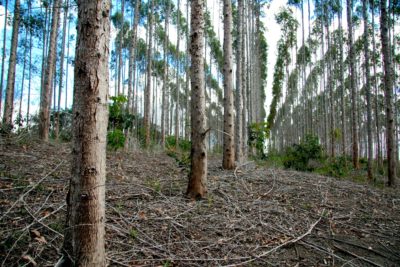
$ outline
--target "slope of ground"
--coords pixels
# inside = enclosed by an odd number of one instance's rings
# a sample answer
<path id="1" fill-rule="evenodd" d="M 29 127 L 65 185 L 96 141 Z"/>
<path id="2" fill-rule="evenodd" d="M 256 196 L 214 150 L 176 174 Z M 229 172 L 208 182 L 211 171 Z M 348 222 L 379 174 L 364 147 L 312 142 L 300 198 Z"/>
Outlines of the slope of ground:
<path id="1" fill-rule="evenodd" d="M 221 159 L 213 158 L 210 162 L 207 200 L 195 202 L 184 198 L 187 180 L 187 170 L 178 168 L 174 160 L 162 153 L 138 152 L 134 153 L 108 152 L 107 193 L 107 255 L 110 266 L 400 266 L 400 196 L 398 190 L 380 189 L 341 180 L 297 172 L 260 168 L 249 162 L 234 171 L 224 171 L 219 167 Z M 58 258 L 58 250 L 61 246 L 65 211 L 65 200 L 70 172 L 70 149 L 68 144 L 43 144 L 38 142 L 13 139 L 0 141 L 0 258 L 2 266 L 53 266 Z"/>

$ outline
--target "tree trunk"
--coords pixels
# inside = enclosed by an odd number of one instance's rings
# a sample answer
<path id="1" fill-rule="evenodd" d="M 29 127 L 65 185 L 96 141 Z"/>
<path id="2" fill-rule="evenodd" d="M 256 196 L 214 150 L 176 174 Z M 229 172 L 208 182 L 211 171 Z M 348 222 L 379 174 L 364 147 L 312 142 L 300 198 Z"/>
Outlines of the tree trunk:
<path id="1" fill-rule="evenodd" d="M 151 81 L 152 67 L 152 41 L 153 35 L 152 37 L 153 23 L 153 18 L 154 0 L 150 0 L 150 11 L 148 14 L 148 28 L 149 38 L 147 54 L 147 82 L 144 95 L 145 99 L 144 100 L 144 118 L 145 140 L 145 147 L 148 148 L 150 144 L 150 107 L 151 109 L 150 97 L 151 85 L 152 85 Z"/>
<path id="2" fill-rule="evenodd" d="M 121 14 L 122 18 L 121 20 L 119 40 L 118 55 L 118 61 L 117 80 L 117 89 L 118 95 L 124 94 L 123 93 L 123 89 L 121 89 L 122 69 L 123 64 L 122 53 L 124 38 L 123 39 L 124 31 L 123 27 L 124 25 L 124 16 L 125 4 L 125 0 L 121 0 Z"/>
<path id="3" fill-rule="evenodd" d="M 177 0 L 177 35 L 176 58 L 177 62 L 176 73 L 176 93 L 175 114 L 175 146 L 177 150 L 179 146 L 179 105 L 180 99 L 179 101 L 180 95 L 180 77 L 179 73 L 180 67 L 180 27 L 180 0 Z"/>
<path id="4" fill-rule="evenodd" d="M 77 44 L 76 50 L 74 95 L 73 148 L 72 176 L 67 201 L 68 206 L 63 251 L 63 257 L 58 266 L 106 266 L 104 238 L 105 232 L 105 192 L 106 160 L 106 137 L 108 118 L 108 102 L 109 74 L 108 70 L 110 25 L 109 15 L 111 4 L 109 0 L 96 1 L 78 0 L 78 11 Z"/>
<path id="5" fill-rule="evenodd" d="M 162 99 L 161 121 L 161 145 L 164 149 L 165 147 L 165 141 L 166 120 L 168 115 L 167 108 L 167 101 L 168 79 L 168 66 L 169 66 L 167 61 L 168 59 L 167 55 L 168 55 L 169 25 L 170 5 L 170 1 L 168 1 L 166 14 L 165 19 L 164 32 L 165 32 L 163 48 L 163 54 L 164 52 L 163 58 L 164 62 L 163 71 L 163 78 Z"/>
<path id="6" fill-rule="evenodd" d="M 58 21 L 59 16 L 60 12 L 60 0 L 55 0 L 53 4 L 53 10 L 52 25 L 51 29 L 50 38 L 49 50 L 46 67 L 44 75 L 44 85 L 41 91 L 40 107 L 39 116 L 39 137 L 41 140 L 48 141 L 49 137 L 50 115 L 51 93 L 54 75 L 54 67 L 56 59 L 56 45 L 57 41 Z"/>
<path id="7" fill-rule="evenodd" d="M 243 160 L 242 143 L 243 142 L 242 138 L 243 108 L 242 89 L 243 85 L 242 80 L 242 68 L 243 64 L 242 59 L 242 52 L 243 54 L 242 43 L 243 33 L 242 29 L 243 25 L 242 26 L 243 20 L 243 0 L 238 0 L 237 30 L 236 65 L 236 91 L 235 102 L 236 110 L 235 133 L 235 160 L 241 164 Z"/>
<path id="8" fill-rule="evenodd" d="M 340 36 L 339 39 L 339 67 L 340 83 L 341 87 L 340 94 L 341 116 L 342 133 L 341 138 L 341 144 L 342 156 L 346 156 L 346 144 L 345 140 L 347 131 L 346 130 L 346 123 L 345 102 L 345 97 L 344 99 L 345 93 L 344 73 L 343 52 L 343 41 L 344 35 L 343 37 L 342 15 L 342 6 L 341 6 L 338 17 L 339 31 Z"/>
<path id="9" fill-rule="evenodd" d="M 6 51 L 7 27 L 4 26 L 3 33 L 3 40 L 2 59 L 1 75 L 0 84 L 0 116 L 1 118 L 2 109 L 3 93 L 3 89 L 4 73 L 5 65 Z M 4 25 L 7 25 L 7 20 L 8 4 L 8 0 L 6 0 L 5 3 L 5 10 L 4 21 Z"/>
<path id="10" fill-rule="evenodd" d="M 207 152 L 205 142 L 205 137 L 207 133 L 206 128 L 205 114 L 204 67 L 204 9 L 204 0 L 191 0 L 191 45 L 190 49 L 191 61 L 191 87 L 192 91 L 191 96 L 191 138 L 192 142 L 191 155 L 191 170 L 189 176 L 189 181 L 186 195 L 192 199 L 202 198 L 206 195 L 207 169 Z"/>
<path id="11" fill-rule="evenodd" d="M 223 162 L 222 167 L 225 169 L 232 169 L 235 167 L 234 138 L 233 103 L 233 87 L 232 54 L 232 13 L 231 0 L 224 0 L 224 5 L 223 9 L 224 17 L 223 24 L 224 22 L 224 42 L 223 46 L 224 54 L 224 67 L 223 71 L 224 77 L 224 119 L 223 152 Z"/>
<path id="12" fill-rule="evenodd" d="M 386 4 L 386 0 L 381 0 L 380 6 L 381 8 L 381 16 L 380 18 L 381 22 L 380 31 L 381 29 L 382 51 L 383 57 L 384 79 L 385 98 L 386 112 L 386 126 L 387 130 L 386 135 L 387 154 L 388 164 L 388 186 L 395 186 L 396 180 L 396 167 L 395 142 L 394 112 L 393 93 L 393 78 L 394 72 L 392 67 L 392 63 L 390 59 L 390 44 L 388 34 L 388 17 Z"/>
<path id="13" fill-rule="evenodd" d="M 365 67 L 365 86 L 366 90 L 367 112 L 367 136 L 368 166 L 367 165 L 368 173 L 368 180 L 371 181 L 373 180 L 372 168 L 373 152 L 372 130 L 372 126 L 371 95 L 370 81 L 369 48 L 369 43 L 368 24 L 367 5 L 367 1 L 363 1 L 363 5 L 362 10 L 363 8 L 364 32 L 364 51 L 365 63 L 364 61 Z"/>
<path id="14" fill-rule="evenodd" d="M 65 58 L 64 60 L 65 50 L 66 36 L 67 24 L 69 5 L 69 0 L 66 0 L 64 8 L 63 25 L 62 42 L 60 60 L 59 82 L 58 99 L 57 110 L 55 122 L 55 132 L 54 134 L 56 139 L 58 139 L 59 133 L 60 120 L 61 98 L 63 84 L 64 68 L 64 64 Z"/>
<path id="15" fill-rule="evenodd" d="M 139 12 L 140 10 L 141 0 L 136 0 L 135 5 L 134 20 L 132 28 L 132 39 L 131 44 L 129 48 L 129 58 L 128 77 L 129 81 L 128 82 L 128 101 L 127 106 L 128 110 L 132 113 L 134 113 L 134 99 L 135 95 L 134 94 L 134 89 L 136 81 L 135 81 L 134 77 L 136 69 L 136 63 L 135 65 L 136 55 L 137 32 L 140 14 Z"/>
<path id="16" fill-rule="evenodd" d="M 347 14 L 348 32 L 349 54 L 350 81 L 351 97 L 351 102 L 352 114 L 351 118 L 352 130 L 352 156 L 353 166 L 355 169 L 359 169 L 359 161 L 358 142 L 358 138 L 357 115 L 357 99 L 356 84 L 355 61 L 355 49 L 353 43 L 353 37 L 352 14 L 352 6 L 353 8 L 352 0 L 347 0 Z"/>
<path id="17" fill-rule="evenodd" d="M 15 2 L 13 24 L 13 29 L 12 34 L 10 55 L 7 82 L 5 100 L 3 120 L 3 125 L 6 131 L 11 131 L 13 127 L 13 123 L 12 119 L 14 99 L 15 78 L 16 62 L 18 41 L 18 37 L 20 16 L 20 1 L 16 0 Z"/>

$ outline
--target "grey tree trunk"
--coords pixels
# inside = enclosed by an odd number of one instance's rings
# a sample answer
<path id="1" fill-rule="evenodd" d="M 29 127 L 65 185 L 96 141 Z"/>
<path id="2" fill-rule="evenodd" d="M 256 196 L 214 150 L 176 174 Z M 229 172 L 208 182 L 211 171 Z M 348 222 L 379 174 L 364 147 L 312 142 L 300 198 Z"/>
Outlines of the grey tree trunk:
<path id="1" fill-rule="evenodd" d="M 235 133 L 235 159 L 239 164 L 243 162 L 242 142 L 243 134 L 242 136 L 243 110 L 242 87 L 243 87 L 242 78 L 242 69 L 243 63 L 242 58 L 243 48 L 242 50 L 243 27 L 242 22 L 243 24 L 243 0 L 238 0 L 238 10 L 237 33 L 237 38 L 236 61 L 236 89 L 235 102 L 236 110 Z"/>
<path id="2" fill-rule="evenodd" d="M 384 80 L 385 97 L 386 113 L 386 141 L 387 149 L 388 171 L 388 186 L 395 186 L 396 182 L 396 165 L 395 144 L 395 135 L 394 114 L 393 91 L 393 78 L 394 72 L 392 67 L 392 63 L 390 59 L 390 43 L 388 33 L 388 17 L 386 4 L 386 0 L 381 0 L 380 4 L 381 12 L 381 16 L 380 18 L 381 22 L 380 31 L 381 29 L 382 52 L 383 56 Z"/>
<path id="3" fill-rule="evenodd" d="M 109 81 L 108 62 L 109 56 L 110 22 L 109 16 L 111 4 L 109 0 L 78 0 L 78 18 L 76 56 L 74 76 L 74 101 L 73 112 L 74 116 L 73 125 L 73 150 L 72 173 L 67 201 L 68 206 L 63 249 L 63 257 L 59 262 L 58 266 L 106 266 L 104 238 L 105 232 L 105 187 L 106 165 L 106 137 L 108 118 L 108 95 Z"/>
<path id="4" fill-rule="evenodd" d="M 345 101 L 344 97 L 345 95 L 344 70 L 343 53 L 343 42 L 344 34 L 343 36 L 342 15 L 342 8 L 341 6 L 338 17 L 339 31 L 340 36 L 339 39 L 339 62 L 340 60 L 339 67 L 340 83 L 341 87 L 340 94 L 341 118 L 342 131 L 341 140 L 341 152 L 344 157 L 346 154 L 346 144 L 345 140 L 347 131 L 346 130 L 346 122 Z"/>
<path id="5" fill-rule="evenodd" d="M 223 156 L 223 162 L 222 167 L 225 169 L 233 169 L 235 166 L 234 136 L 234 126 L 233 103 L 233 91 L 232 48 L 232 11 L 231 0 L 224 0 L 224 5 L 223 9 L 224 17 L 223 21 L 224 25 L 224 42 L 223 46 L 224 54 L 224 67 L 223 71 L 224 77 L 224 115 Z"/>
<path id="6" fill-rule="evenodd" d="M 167 93 L 168 87 L 168 62 L 167 64 L 168 57 L 167 59 L 168 52 L 169 26 L 170 5 L 170 1 L 168 1 L 167 9 L 165 19 L 165 23 L 164 28 L 165 34 L 163 48 L 163 54 L 164 52 L 163 58 L 164 62 L 163 77 L 162 100 L 161 121 L 161 145 L 164 149 L 165 147 L 166 125 L 167 115 L 167 97 L 168 91 Z"/>
<path id="7" fill-rule="evenodd" d="M 46 67 L 44 75 L 44 81 L 43 86 L 41 92 L 40 104 L 39 117 L 39 137 L 41 140 L 48 141 L 49 137 L 50 118 L 50 114 L 51 96 L 53 80 L 55 71 L 56 53 L 57 34 L 58 28 L 58 23 L 60 12 L 60 0 L 55 0 L 53 3 L 53 13 L 51 30 L 50 35 L 50 40 L 49 49 Z"/>
<path id="8" fill-rule="evenodd" d="M 152 46 L 153 32 L 152 34 L 153 28 L 153 19 L 154 1 L 150 0 L 150 9 L 148 15 L 148 30 L 149 36 L 148 34 L 149 39 L 147 53 L 147 81 L 144 96 L 144 117 L 145 139 L 145 147 L 148 148 L 150 144 L 150 119 L 151 121 L 150 112 L 151 105 L 150 100 L 150 94 L 152 83 L 151 84 L 152 70 Z"/>
<path id="9" fill-rule="evenodd" d="M 356 84 L 355 61 L 355 51 L 353 43 L 352 8 L 353 7 L 352 0 L 347 0 L 347 13 L 348 33 L 349 55 L 350 79 L 351 101 L 352 117 L 351 115 L 352 135 L 352 155 L 353 167 L 357 170 L 359 167 L 359 160 L 358 141 L 358 137 L 357 114 L 357 99 Z"/>
<path id="10" fill-rule="evenodd" d="M 186 193 L 189 198 L 194 199 L 203 198 L 207 191 L 206 185 L 207 181 L 207 153 L 205 141 L 205 137 L 207 133 L 206 128 L 205 108 L 204 73 L 204 4 L 204 0 L 191 0 L 191 44 L 190 48 L 191 64 L 191 87 L 192 91 L 191 96 L 191 138 L 192 142 L 191 155 L 191 170 L 189 176 L 189 181 L 187 191 Z"/>
<path id="11" fill-rule="evenodd" d="M 180 76 L 179 72 L 180 66 L 180 26 L 180 0 L 178 0 L 177 3 L 177 44 L 176 48 L 177 48 L 176 56 L 177 60 L 176 75 L 176 93 L 175 114 L 175 142 L 176 150 L 179 146 L 179 106 L 180 98 L 179 100 L 180 94 Z"/>
<path id="12" fill-rule="evenodd" d="M 128 110 L 132 113 L 134 113 L 134 108 L 133 110 L 134 102 L 134 95 L 133 90 L 135 86 L 136 81 L 135 81 L 134 77 L 136 69 L 135 58 L 136 60 L 136 55 L 135 50 L 136 52 L 137 34 L 137 29 L 139 21 L 140 13 L 139 14 L 140 8 L 141 0 L 136 0 L 135 5 L 134 20 L 132 28 L 132 39 L 131 44 L 129 48 L 129 58 L 128 77 L 129 81 L 128 82 L 128 102 L 127 106 Z"/>
<path id="13" fill-rule="evenodd" d="M 5 100 L 3 120 L 3 127 L 5 127 L 6 131 L 10 131 L 13 127 L 13 122 L 12 117 L 14 105 L 14 98 L 15 78 L 16 62 L 18 41 L 18 37 L 20 17 L 20 1 L 16 0 L 15 2 L 13 24 L 13 29 L 12 34 L 10 55 L 7 82 Z"/>
<path id="14" fill-rule="evenodd" d="M 3 39 L 2 58 L 2 64 L 0 77 L 0 118 L 1 116 L 2 110 L 3 94 L 3 90 L 4 72 L 5 67 L 6 49 L 6 43 L 7 29 L 8 28 L 4 27 L 3 32 Z M 7 25 L 7 20 L 8 4 L 8 0 L 6 0 L 5 3 L 5 10 L 4 21 L 4 25 Z"/>
<path id="15" fill-rule="evenodd" d="M 373 179 L 372 167 L 373 153 L 372 128 L 372 124 L 371 97 L 370 74 L 369 53 L 369 41 L 368 24 L 367 5 L 367 1 L 363 1 L 363 6 L 362 8 L 364 24 L 364 51 L 365 63 L 364 61 L 365 69 L 365 86 L 366 90 L 367 112 L 367 136 L 368 164 L 367 168 L 368 170 L 368 178 L 371 182 Z"/>
<path id="16" fill-rule="evenodd" d="M 60 59 L 59 83 L 58 98 L 57 111 L 55 121 L 55 132 L 54 134 L 56 139 L 58 139 L 59 133 L 60 110 L 61 102 L 61 97 L 63 84 L 64 68 L 64 60 L 65 50 L 66 36 L 67 24 L 69 5 L 69 0 L 66 0 L 65 3 L 64 9 L 63 24 L 62 43 Z"/>

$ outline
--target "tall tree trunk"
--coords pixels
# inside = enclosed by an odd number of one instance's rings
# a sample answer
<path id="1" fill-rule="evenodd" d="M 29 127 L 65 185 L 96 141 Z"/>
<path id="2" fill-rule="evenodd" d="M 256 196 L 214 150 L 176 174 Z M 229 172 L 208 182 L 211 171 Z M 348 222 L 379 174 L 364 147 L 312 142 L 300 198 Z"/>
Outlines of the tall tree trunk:
<path id="1" fill-rule="evenodd" d="M 167 0 L 167 9 L 165 19 L 164 29 L 165 35 L 164 37 L 163 52 L 164 53 L 163 58 L 164 63 L 163 70 L 163 78 L 162 99 L 161 122 L 161 145 L 164 149 L 165 148 L 166 126 L 166 120 L 168 115 L 167 108 L 167 104 L 168 76 L 168 59 L 167 55 L 168 55 L 169 25 L 170 6 L 170 2 L 171 1 Z"/>
<path id="2" fill-rule="evenodd" d="M 344 72 L 343 51 L 343 42 L 344 34 L 343 36 L 342 15 L 342 4 L 338 15 L 339 33 L 340 34 L 339 41 L 339 76 L 341 88 L 340 93 L 341 116 L 342 133 L 341 138 L 341 145 L 342 155 L 345 156 L 346 154 L 346 144 L 345 140 L 347 132 L 346 129 L 346 122 L 345 101 L 345 93 Z"/>
<path id="3" fill-rule="evenodd" d="M 54 69 L 56 58 L 56 47 L 57 39 L 58 23 L 60 12 L 60 0 L 55 0 L 53 4 L 53 13 L 51 30 L 50 37 L 49 51 L 47 60 L 46 69 L 44 75 L 44 85 L 41 91 L 40 107 L 39 116 L 39 137 L 41 140 L 48 141 L 49 137 L 50 118 L 50 114 L 51 94 L 54 75 L 55 67 Z"/>
<path id="4" fill-rule="evenodd" d="M 180 87 L 180 73 L 179 75 L 180 69 L 180 25 L 181 27 L 180 22 L 181 21 L 180 16 L 180 0 L 177 0 L 177 47 L 176 45 L 177 51 L 176 58 L 177 62 L 176 73 L 176 93 L 175 114 L 175 142 L 176 150 L 179 146 L 179 117 Z"/>
<path id="5" fill-rule="evenodd" d="M 373 151 L 372 131 L 372 127 L 371 94 L 370 80 L 369 49 L 369 41 L 368 24 L 367 5 L 367 1 L 363 1 L 363 5 L 362 10 L 363 10 L 364 30 L 364 51 L 365 63 L 364 61 L 365 69 L 365 86 L 366 90 L 367 112 L 367 134 L 368 164 L 368 178 L 371 182 L 373 179 L 372 169 Z"/>
<path id="6" fill-rule="evenodd" d="M 243 72 L 242 68 L 243 64 L 242 58 L 243 48 L 242 50 L 243 34 L 243 29 L 242 31 L 243 25 L 243 0 L 238 0 L 238 5 L 237 28 L 237 35 L 236 58 L 236 91 L 235 100 L 236 110 L 235 133 L 235 160 L 241 164 L 243 160 L 242 143 L 243 142 L 242 138 L 243 108 L 242 89 L 243 85 L 242 80 L 242 72 Z"/>
<path id="7" fill-rule="evenodd" d="M 29 44 L 29 71 L 28 90 L 27 108 L 26 117 L 26 123 L 28 128 L 29 128 L 30 122 L 30 111 L 31 93 L 31 89 L 32 69 L 32 52 L 33 42 L 32 25 L 29 25 L 29 29 L 30 33 L 29 32 L 30 37 Z M 28 15 L 30 18 L 31 14 L 31 7 L 32 9 L 31 3 L 32 5 L 31 1 L 28 1 Z"/>
<path id="8" fill-rule="evenodd" d="M 358 141 L 358 137 L 357 114 L 357 99 L 356 84 L 355 61 L 355 51 L 353 43 L 353 31 L 352 14 L 353 0 L 347 0 L 347 14 L 348 32 L 349 54 L 350 78 L 351 99 L 352 117 L 351 115 L 352 133 L 352 156 L 353 166 L 355 169 L 359 169 L 359 160 Z"/>
<path id="9" fill-rule="evenodd" d="M 69 5 L 69 0 L 65 0 L 64 11 L 63 21 L 62 42 L 60 60 L 59 82 L 58 99 L 57 110 L 55 122 L 55 138 L 58 139 L 59 134 L 60 120 L 61 98 L 63 84 L 64 68 L 64 61 L 66 37 L 67 24 Z"/>
<path id="10" fill-rule="evenodd" d="M 122 18 L 121 20 L 119 40 L 118 55 L 118 60 L 117 85 L 117 89 L 118 95 L 123 94 L 123 89 L 121 89 L 121 81 L 122 83 L 124 82 L 120 80 L 122 79 L 122 69 L 123 63 L 122 54 L 124 38 L 123 39 L 124 31 L 123 27 L 124 25 L 124 20 L 125 0 L 121 0 L 121 14 Z"/>
<path id="11" fill-rule="evenodd" d="M 5 127 L 6 131 L 10 131 L 13 127 L 12 115 L 13 113 L 15 80 L 16 60 L 17 55 L 18 37 L 20 17 L 20 1 L 16 0 L 15 2 L 13 23 L 13 27 L 12 34 L 10 55 L 7 82 L 5 100 L 3 122 L 3 127 Z"/>
<path id="12" fill-rule="evenodd" d="M 189 49 L 190 45 L 189 30 L 189 0 L 187 0 L 186 3 L 186 17 L 187 21 L 186 26 L 186 62 L 185 66 L 186 72 L 186 87 L 185 85 L 186 91 L 186 104 L 185 125 L 185 139 L 188 140 L 190 139 L 190 122 L 189 124 L 190 116 L 190 99 L 189 95 L 190 87 L 190 67 L 189 60 L 190 62 Z"/>
<path id="13" fill-rule="evenodd" d="M 26 58 L 28 50 L 27 46 L 27 42 L 28 30 L 26 27 L 25 32 L 25 41 L 26 43 L 24 45 L 23 64 L 22 79 L 21 86 L 19 104 L 18 119 L 18 123 L 20 127 L 23 126 L 22 108 L 22 104 L 24 91 L 25 80 L 26 64 Z"/>
<path id="14" fill-rule="evenodd" d="M 134 90 L 136 81 L 135 81 L 134 77 L 136 70 L 136 62 L 135 64 L 136 56 L 137 31 L 139 21 L 141 0 L 136 0 L 135 3 L 134 20 L 133 25 L 131 30 L 132 32 L 132 37 L 131 44 L 129 48 L 129 58 L 128 77 L 129 81 L 128 82 L 128 102 L 127 106 L 128 110 L 132 113 L 134 113 Z"/>
<path id="15" fill-rule="evenodd" d="M 6 0 L 5 3 L 4 25 L 3 34 L 3 41 L 2 58 L 2 62 L 0 82 L 0 116 L 1 118 L 2 109 L 3 95 L 3 91 L 4 71 L 5 67 L 6 49 L 7 29 L 6 24 L 7 26 L 7 20 L 8 4 L 8 0 Z"/>
<path id="16" fill-rule="evenodd" d="M 235 163 L 234 138 L 234 128 L 233 105 L 233 87 L 232 54 L 232 13 L 231 0 L 224 0 L 224 9 L 223 7 L 224 19 L 223 21 L 224 25 L 224 42 L 223 46 L 224 54 L 224 67 L 223 71 L 224 75 L 224 115 L 223 156 L 223 162 L 222 167 L 225 169 L 232 169 L 235 167 Z"/>
<path id="17" fill-rule="evenodd" d="M 396 180 L 396 168 L 395 141 L 394 109 L 393 96 L 393 76 L 394 72 L 392 67 L 392 63 L 390 59 L 390 45 L 388 33 L 388 17 L 386 4 L 386 0 L 381 0 L 380 6 L 381 8 L 381 24 L 380 28 L 381 32 L 382 47 L 384 75 L 385 102 L 386 108 L 386 142 L 387 148 L 388 170 L 388 186 L 395 186 Z"/>
<path id="18" fill-rule="evenodd" d="M 376 143 L 377 141 L 376 148 L 376 153 L 377 165 L 379 170 L 382 170 L 383 162 L 382 163 L 381 141 L 380 131 L 379 112 L 378 90 L 377 71 L 377 60 L 376 54 L 377 54 L 376 50 L 375 31 L 375 2 L 376 1 L 372 0 L 370 1 L 371 5 L 372 29 L 373 30 L 372 39 L 373 53 L 372 60 L 374 75 L 373 81 L 375 94 L 375 109 Z"/>
<path id="19" fill-rule="evenodd" d="M 150 95 L 152 83 L 151 84 L 152 64 L 152 47 L 153 16 L 154 4 L 154 0 L 150 0 L 150 9 L 148 15 L 148 27 L 149 39 L 147 53 L 147 82 L 144 95 L 145 99 L 144 100 L 144 118 L 145 140 L 145 147 L 148 148 L 150 144 L 150 118 L 151 120 L 150 113 L 151 104 L 150 101 Z"/>
<path id="20" fill-rule="evenodd" d="M 249 71 L 248 64 L 249 46 L 248 48 L 247 20 L 245 19 L 243 21 L 243 35 L 242 50 L 243 50 L 241 59 L 242 63 L 242 95 L 243 101 L 242 124 L 242 133 L 243 139 L 242 143 L 243 149 L 242 147 L 243 158 L 244 162 L 247 158 L 248 154 L 248 102 L 247 98 L 248 82 L 248 75 Z M 244 15 L 248 9 L 247 5 L 245 3 L 243 13 Z M 244 0 L 248 4 L 248 0 Z M 247 16 L 242 17 L 245 18 Z"/>
<path id="21" fill-rule="evenodd" d="M 92 1 L 84 0 L 78 0 L 78 19 L 76 57 L 74 73 L 75 77 L 74 92 L 73 149 L 72 176 L 67 201 L 68 206 L 63 249 L 63 257 L 59 262 L 58 266 L 106 266 L 105 247 L 104 237 L 105 233 L 105 187 L 106 165 L 106 137 L 108 118 L 108 102 L 109 74 L 108 70 L 110 25 L 109 13 L 111 4 L 109 0 Z"/>
<path id="22" fill-rule="evenodd" d="M 191 86 L 192 90 L 191 99 L 191 138 L 192 142 L 191 155 L 191 170 L 189 176 L 189 181 L 186 195 L 193 199 L 202 198 L 206 195 L 207 171 L 207 152 L 205 142 L 205 137 L 207 133 L 206 128 L 205 112 L 204 69 L 204 0 L 191 0 L 191 45 L 190 49 L 191 61 Z"/>

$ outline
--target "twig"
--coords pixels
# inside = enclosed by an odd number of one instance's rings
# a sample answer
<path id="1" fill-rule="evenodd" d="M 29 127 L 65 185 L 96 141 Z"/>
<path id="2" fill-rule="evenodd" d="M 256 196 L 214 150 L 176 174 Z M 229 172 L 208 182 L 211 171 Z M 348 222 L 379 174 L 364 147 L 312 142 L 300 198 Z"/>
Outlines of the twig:
<path id="1" fill-rule="evenodd" d="M 57 166 L 43 177 L 35 184 L 28 190 L 24 193 L 19 196 L 19 197 L 4 214 L 0 217 L 0 221 L 3 220 L 4 217 L 7 216 L 10 211 L 15 207 L 18 202 L 23 200 L 26 195 L 27 195 L 33 190 L 40 184 L 48 177 L 58 169 L 65 161 L 66 160 L 62 160 Z"/>
<path id="2" fill-rule="evenodd" d="M 325 211 L 325 209 L 324 209 L 321 214 L 318 220 L 313 223 L 310 227 L 305 233 L 301 235 L 296 238 L 289 240 L 275 247 L 248 260 L 240 263 L 227 265 L 224 267 L 228 267 L 239 266 L 244 265 L 254 261 L 257 259 L 267 256 L 267 255 L 272 253 L 283 247 L 297 242 L 301 240 L 308 235 L 311 234 L 312 231 L 319 222 L 320 222 L 324 215 Z"/>
<path id="3" fill-rule="evenodd" d="M 372 265 L 379 267 L 383 267 L 383 266 L 376 263 L 372 261 L 361 256 L 359 256 L 356 254 L 347 250 L 346 250 L 343 248 L 337 245 L 332 245 L 339 250 L 352 256 L 363 261 L 370 263 Z"/>

